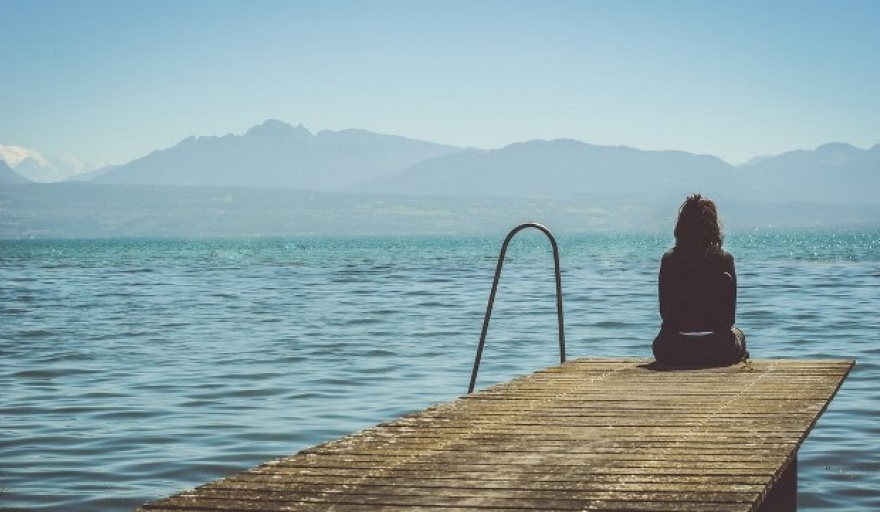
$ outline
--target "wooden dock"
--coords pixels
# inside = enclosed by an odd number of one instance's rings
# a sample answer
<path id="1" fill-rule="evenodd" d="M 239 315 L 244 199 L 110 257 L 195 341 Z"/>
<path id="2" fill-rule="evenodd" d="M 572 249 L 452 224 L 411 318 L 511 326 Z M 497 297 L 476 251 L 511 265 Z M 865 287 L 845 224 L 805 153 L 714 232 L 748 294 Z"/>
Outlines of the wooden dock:
<path id="1" fill-rule="evenodd" d="M 650 361 L 627 359 L 579 359 L 359 432 L 144 506 L 143 511 L 416 510 L 522 511 L 532 510 L 729 511 L 780 511 L 796 509 L 797 450 L 854 366 L 854 360 L 756 360 L 748 367 L 669 371 L 655 367 Z"/>

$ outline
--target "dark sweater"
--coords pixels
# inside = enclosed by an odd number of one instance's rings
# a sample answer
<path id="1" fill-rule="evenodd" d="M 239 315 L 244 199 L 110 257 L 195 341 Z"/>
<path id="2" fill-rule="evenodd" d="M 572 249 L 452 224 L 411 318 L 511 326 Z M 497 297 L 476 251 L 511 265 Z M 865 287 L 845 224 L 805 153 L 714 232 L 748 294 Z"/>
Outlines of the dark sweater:
<path id="1" fill-rule="evenodd" d="M 693 254 L 671 248 L 662 257 L 659 279 L 659 302 L 662 321 L 661 332 L 669 333 L 682 332 L 728 332 L 734 324 L 736 304 L 736 276 L 733 256 L 725 251 L 718 254 Z"/>

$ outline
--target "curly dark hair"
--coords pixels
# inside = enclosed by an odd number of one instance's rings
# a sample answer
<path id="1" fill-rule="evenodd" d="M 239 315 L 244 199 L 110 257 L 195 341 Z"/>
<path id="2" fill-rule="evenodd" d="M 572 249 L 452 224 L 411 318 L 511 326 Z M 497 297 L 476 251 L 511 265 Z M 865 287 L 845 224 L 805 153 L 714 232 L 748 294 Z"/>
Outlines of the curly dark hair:
<path id="1" fill-rule="evenodd" d="M 686 199 L 680 208 L 677 222 L 674 231 L 676 242 L 675 248 L 691 252 L 697 252 L 706 254 L 722 252 L 723 236 L 722 229 L 714 202 L 698 194 L 693 194 Z"/>

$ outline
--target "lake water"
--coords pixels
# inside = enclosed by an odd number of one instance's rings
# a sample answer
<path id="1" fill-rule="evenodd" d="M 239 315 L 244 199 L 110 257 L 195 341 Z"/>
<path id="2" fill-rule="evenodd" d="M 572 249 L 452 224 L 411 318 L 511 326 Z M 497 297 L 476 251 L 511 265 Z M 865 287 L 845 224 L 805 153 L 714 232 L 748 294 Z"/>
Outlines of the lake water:
<path id="1" fill-rule="evenodd" d="M 502 237 L 308 238 L 265 240 L 110 240 L 0 241 L 0 510 L 121 511 L 439 402 L 465 394 Z M 880 498 L 880 231 L 848 232 L 768 232 L 728 235 L 727 248 L 736 255 L 740 286 L 738 324 L 747 332 L 752 357 L 857 358 L 857 367 L 800 451 L 800 510 L 879 510 Z M 660 256 L 671 242 L 669 236 L 618 235 L 560 236 L 568 356 L 650 356 L 650 344 L 657 328 L 656 277 Z M 477 387 L 481 388 L 558 362 L 552 257 L 547 243 L 537 232 L 523 232 L 510 247 Z"/>

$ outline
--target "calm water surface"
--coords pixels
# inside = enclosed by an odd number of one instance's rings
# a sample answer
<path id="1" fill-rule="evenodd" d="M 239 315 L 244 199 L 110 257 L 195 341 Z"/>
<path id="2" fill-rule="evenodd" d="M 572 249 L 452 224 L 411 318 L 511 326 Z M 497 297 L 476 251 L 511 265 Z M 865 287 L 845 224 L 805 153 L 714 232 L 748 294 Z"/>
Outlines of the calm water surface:
<path id="1" fill-rule="evenodd" d="M 500 242 L 497 238 L 304 238 L 281 240 L 128 240 L 0 241 L 0 510 L 126 511 L 138 505 L 438 402 L 453 400 L 466 390 Z M 857 358 L 857 367 L 800 451 L 800 510 L 880 510 L 880 318 L 880 232 L 730 234 L 727 245 L 736 256 L 740 283 L 738 323 L 747 332 L 753 357 Z M 655 287 L 659 257 L 671 241 L 666 237 L 627 235 L 560 237 L 569 356 L 650 356 L 650 343 L 658 324 Z M 509 252 L 477 386 L 484 387 L 558 362 L 552 265 L 547 241 L 526 232 L 515 240 Z"/>

